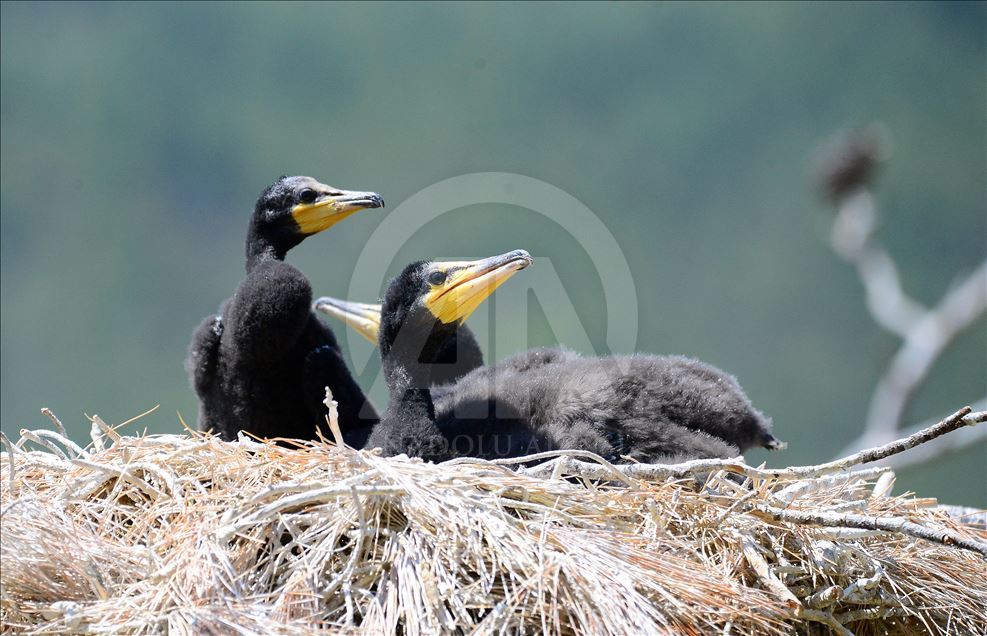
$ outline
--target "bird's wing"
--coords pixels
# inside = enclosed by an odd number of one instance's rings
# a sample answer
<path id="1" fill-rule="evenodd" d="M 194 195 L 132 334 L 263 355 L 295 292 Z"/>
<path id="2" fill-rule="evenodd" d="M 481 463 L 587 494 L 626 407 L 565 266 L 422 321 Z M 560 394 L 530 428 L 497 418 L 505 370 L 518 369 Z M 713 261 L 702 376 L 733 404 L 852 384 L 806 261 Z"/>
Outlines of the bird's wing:
<path id="1" fill-rule="evenodd" d="M 189 376 L 194 390 L 200 398 L 204 397 L 215 378 L 218 365 L 220 343 L 224 325 L 219 314 L 206 317 L 194 333 L 193 338 L 185 362 L 186 371 Z"/>

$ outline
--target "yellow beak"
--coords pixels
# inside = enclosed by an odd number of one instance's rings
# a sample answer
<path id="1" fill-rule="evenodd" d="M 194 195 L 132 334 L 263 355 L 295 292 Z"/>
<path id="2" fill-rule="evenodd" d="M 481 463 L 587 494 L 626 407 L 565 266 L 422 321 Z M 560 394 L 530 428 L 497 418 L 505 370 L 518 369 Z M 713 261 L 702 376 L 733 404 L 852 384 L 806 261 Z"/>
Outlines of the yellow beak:
<path id="1" fill-rule="evenodd" d="M 379 208 L 384 206 L 384 201 L 379 194 L 372 192 L 348 191 L 339 190 L 319 183 L 322 191 L 319 197 L 313 203 L 300 203 L 293 208 L 291 213 L 301 232 L 306 235 L 311 235 L 325 230 L 358 211 L 371 208 Z"/>
<path id="2" fill-rule="evenodd" d="M 533 263 L 531 256 L 525 250 L 516 250 L 505 254 L 475 261 L 467 261 L 435 263 L 434 268 L 447 274 L 446 280 L 442 284 L 436 285 L 425 295 L 424 304 L 435 317 L 444 323 L 462 322 L 488 297 L 503 283 L 515 273 Z"/>
<path id="3" fill-rule="evenodd" d="M 381 318 L 381 305 L 346 301 L 330 297 L 320 297 L 312 304 L 316 310 L 341 320 L 350 327 L 354 329 L 361 335 L 376 345 L 378 341 L 378 335 Z"/>

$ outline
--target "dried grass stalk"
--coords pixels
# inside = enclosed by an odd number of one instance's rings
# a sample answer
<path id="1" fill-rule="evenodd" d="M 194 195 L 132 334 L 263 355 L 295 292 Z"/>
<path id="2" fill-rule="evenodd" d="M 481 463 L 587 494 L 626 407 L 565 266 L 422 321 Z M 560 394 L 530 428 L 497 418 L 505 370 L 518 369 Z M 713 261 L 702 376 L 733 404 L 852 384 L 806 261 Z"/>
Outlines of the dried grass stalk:
<path id="1" fill-rule="evenodd" d="M 289 448 L 247 439 L 232 444 L 200 434 L 123 437 L 94 418 L 93 434 L 100 442 L 82 450 L 57 431 L 27 431 L 0 456 L 0 617 L 4 630 L 37 633 L 310 633 L 317 630 L 372 633 L 706 634 L 869 633 L 978 633 L 987 622 L 985 560 L 977 548 L 987 545 L 987 532 L 957 521 L 926 499 L 889 495 L 891 482 L 885 469 L 853 469 L 855 463 L 767 471 L 746 466 L 741 459 L 666 467 L 614 466 L 572 459 L 573 453 L 548 454 L 544 465 L 516 472 L 496 463 L 460 459 L 439 466 L 403 457 L 385 458 L 325 442 Z M 976 424 L 964 410 L 940 429 Z"/>

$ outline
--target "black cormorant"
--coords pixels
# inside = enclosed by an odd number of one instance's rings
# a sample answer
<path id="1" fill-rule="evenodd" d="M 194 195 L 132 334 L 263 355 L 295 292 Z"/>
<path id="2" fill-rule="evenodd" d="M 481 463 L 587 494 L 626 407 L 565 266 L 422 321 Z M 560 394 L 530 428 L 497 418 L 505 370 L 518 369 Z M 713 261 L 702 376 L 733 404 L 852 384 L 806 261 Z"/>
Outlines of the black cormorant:
<path id="1" fill-rule="evenodd" d="M 478 368 L 437 397 L 428 390 L 428 367 L 420 361 L 430 359 L 453 330 L 504 280 L 531 262 L 527 252 L 519 251 L 465 264 L 419 262 L 408 266 L 390 285 L 384 298 L 379 340 L 383 369 L 390 393 L 390 404 L 366 444 L 381 447 L 386 454 L 404 453 L 437 461 L 453 456 L 504 457 L 561 448 L 590 450 L 615 461 L 624 455 L 639 461 L 661 461 L 669 457 L 730 457 L 738 454 L 737 446 L 697 428 L 708 420 L 717 428 L 744 427 L 749 418 L 756 428 L 769 426 L 726 375 L 698 362 L 679 357 L 635 356 L 608 358 L 577 358 L 568 353 L 564 360 L 519 370 L 500 365 Z"/>
<path id="2" fill-rule="evenodd" d="M 339 424 L 350 445 L 362 445 L 377 416 L 343 361 L 334 334 L 311 311 L 312 294 L 309 281 L 300 271 L 283 261 L 287 252 L 307 237 L 327 229 L 359 210 L 384 206 L 382 198 L 377 193 L 344 191 L 304 176 L 281 177 L 259 195 L 250 223 L 246 243 L 246 276 L 232 297 L 222 304 L 219 315 L 207 317 L 194 334 L 185 365 L 200 401 L 199 427 L 232 441 L 240 430 L 262 437 L 316 439 L 316 430 L 325 424 L 324 390 L 329 386 L 339 406 Z"/>

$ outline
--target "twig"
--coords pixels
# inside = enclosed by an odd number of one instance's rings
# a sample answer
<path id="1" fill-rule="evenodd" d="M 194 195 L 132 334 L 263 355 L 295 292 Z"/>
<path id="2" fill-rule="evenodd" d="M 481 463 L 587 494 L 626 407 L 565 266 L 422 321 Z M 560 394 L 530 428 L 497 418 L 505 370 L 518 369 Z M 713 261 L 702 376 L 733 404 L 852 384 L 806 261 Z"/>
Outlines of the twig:
<path id="1" fill-rule="evenodd" d="M 881 620 L 893 617 L 903 617 L 912 614 L 907 607 L 870 607 L 849 611 L 835 616 L 836 620 L 845 625 L 845 624 L 864 620 Z"/>
<path id="2" fill-rule="evenodd" d="M 51 431 L 42 430 L 37 432 L 26 429 L 21 429 L 21 439 L 33 442 L 52 451 L 55 455 L 59 456 L 63 459 L 69 459 L 68 454 L 61 448 L 47 438 L 50 436 L 57 439 L 59 436 Z"/>
<path id="3" fill-rule="evenodd" d="M 958 430 L 948 436 L 941 437 L 919 446 L 907 453 L 894 456 L 887 461 L 885 465 L 895 470 L 900 470 L 907 467 L 925 464 L 932 459 L 950 452 L 970 447 L 987 439 L 987 426 L 970 426 Z M 905 430 L 901 435 L 911 435 L 927 426 L 927 422 Z M 987 410 L 987 398 L 972 405 L 975 412 Z"/>
<path id="4" fill-rule="evenodd" d="M 889 471 L 882 474 L 875 482 L 871 496 L 876 499 L 889 497 L 892 489 L 896 480 L 896 476 L 893 471 Z"/>
<path id="5" fill-rule="evenodd" d="M 536 466 L 521 469 L 516 472 L 529 476 L 540 477 L 564 471 L 570 461 L 580 466 L 593 466 L 600 470 L 598 474 L 606 476 L 586 476 L 590 479 L 600 479 L 615 478 L 631 484 L 630 474 L 624 470 L 629 466 L 618 467 L 599 455 L 590 451 L 577 449 L 559 449 L 561 450 L 546 451 L 524 456 L 491 460 L 486 460 L 475 458 L 455 458 L 440 465 L 447 466 L 462 464 L 481 464 L 499 466 L 517 465 L 545 459 L 558 460 L 545 462 Z M 593 463 L 575 461 L 574 457 L 584 457 L 590 459 Z M 585 476 L 578 472 L 571 473 L 580 476 Z"/>
<path id="6" fill-rule="evenodd" d="M 796 613 L 796 617 L 800 619 L 822 623 L 826 625 L 835 632 L 841 636 L 855 636 L 853 632 L 844 627 L 842 623 L 830 612 L 812 609 L 799 608 Z"/>
<path id="7" fill-rule="evenodd" d="M 776 521 L 782 521 L 791 523 L 843 528 L 857 528 L 900 533 L 949 546 L 954 546 L 979 553 L 987 559 L 987 544 L 961 536 L 945 528 L 934 530 L 901 518 L 881 518 L 856 515 L 784 510 L 767 506 L 752 505 L 751 510 L 761 513 Z"/>
<path id="8" fill-rule="evenodd" d="M 117 431 L 146 416 L 154 412 L 159 408 L 160 408 L 160 404 L 153 407 L 114 426 L 110 427 L 112 431 Z"/>
<path id="9" fill-rule="evenodd" d="M 66 430 L 61 422 L 57 416 L 47 407 L 43 407 L 40 412 L 47 417 L 52 423 L 55 427 L 57 432 L 64 437 L 68 437 Z"/>
<path id="10" fill-rule="evenodd" d="M 842 458 L 816 466 L 796 467 L 775 471 L 769 470 L 760 472 L 773 473 L 779 475 L 790 474 L 802 476 L 813 476 L 843 470 L 850 467 L 878 461 L 913 448 L 965 426 L 974 426 L 987 421 L 987 413 L 981 412 L 971 413 L 971 407 L 967 406 L 937 423 L 907 437 L 893 441 L 882 446 L 862 450 Z"/>
<path id="11" fill-rule="evenodd" d="M 801 606 L 800 601 L 787 586 L 771 572 L 766 561 L 759 552 L 757 547 L 749 536 L 743 536 L 741 541 L 744 557 L 763 585 L 775 594 L 790 608 L 797 608 Z"/>
<path id="12" fill-rule="evenodd" d="M 964 426 L 974 426 L 987 420 L 987 413 L 982 411 L 971 414 L 971 407 L 967 406 L 963 408 L 934 425 L 906 437 L 878 447 L 861 450 L 846 457 L 819 466 L 822 467 L 832 466 L 837 467 L 864 464 L 883 459 L 910 449 L 939 437 Z"/>
<path id="13" fill-rule="evenodd" d="M 600 464 L 577 460 L 571 457 L 565 457 L 554 467 L 550 461 L 533 467 L 519 470 L 521 474 L 536 477 L 544 477 L 555 468 L 559 468 L 559 476 L 566 474 L 592 479 L 612 479 L 614 475 L 613 470 L 617 470 L 623 481 L 646 479 L 682 479 L 698 473 L 725 469 L 755 477 L 763 477 L 762 471 L 745 465 L 742 457 L 730 459 L 706 459 L 694 460 L 677 464 L 629 464 L 609 469 Z"/>
<path id="14" fill-rule="evenodd" d="M 327 407 L 327 412 L 325 419 L 333 436 L 335 442 L 337 446 L 344 446 L 344 440 L 338 422 L 338 403 L 333 399 L 333 395 L 330 388 L 326 385 L 325 390 L 325 397 L 322 403 Z"/>
<path id="15" fill-rule="evenodd" d="M 809 493 L 839 485 L 855 487 L 860 485 L 864 481 L 876 477 L 883 477 L 891 470 L 883 466 L 879 466 L 847 473 L 843 473 L 817 478 L 811 481 L 797 481 L 772 493 L 771 498 L 780 504 L 787 507 L 798 497 L 803 497 Z M 859 503 L 859 500 L 851 503 Z"/>
<path id="16" fill-rule="evenodd" d="M 841 600 L 858 603 L 868 602 L 881 595 L 881 591 L 878 587 L 885 574 L 884 569 L 879 562 L 873 561 L 874 572 L 871 576 L 859 578 L 841 591 Z"/>
<path id="17" fill-rule="evenodd" d="M 16 496 L 18 491 L 14 463 L 14 453 L 16 448 L 7 436 L 0 430 L 0 441 L 7 449 L 7 459 L 9 474 L 9 483 L 10 493 L 12 496 Z"/>
<path id="18" fill-rule="evenodd" d="M 728 507 L 719 514 L 712 521 L 703 521 L 696 525 L 699 527 L 718 527 L 721 523 L 732 515 L 734 511 L 759 494 L 757 490 L 753 489 L 742 495 Z"/>
<path id="19" fill-rule="evenodd" d="M 853 636 L 852 632 L 843 627 L 831 612 L 806 607 L 785 584 L 772 573 L 767 563 L 750 537 L 744 536 L 742 540 L 742 546 L 744 557 L 762 583 L 785 603 L 789 608 L 794 610 L 794 617 L 802 620 L 818 622 L 825 624 L 838 633 Z M 836 587 L 837 594 L 841 588 Z M 826 591 L 831 596 L 833 592 Z"/>
<path id="20" fill-rule="evenodd" d="M 805 599 L 804 604 L 809 607 L 815 609 L 822 609 L 833 605 L 840 600 L 842 590 L 838 585 L 833 585 L 812 594 Z"/>
<path id="21" fill-rule="evenodd" d="M 93 447 L 97 452 L 101 452 L 105 450 L 104 439 L 104 434 L 108 429 L 108 428 L 97 415 L 89 419 L 91 422 L 90 435 Z"/>
<path id="22" fill-rule="evenodd" d="M 21 433 L 23 439 L 27 439 L 34 442 L 52 449 L 55 453 L 67 459 L 68 458 L 65 452 L 56 446 L 53 442 L 60 444 L 67 450 L 71 451 L 78 457 L 87 457 L 88 453 L 66 436 L 44 429 L 39 429 L 32 431 L 22 428 Z"/>
<path id="23" fill-rule="evenodd" d="M 590 451 L 578 449 L 557 449 L 559 450 L 544 451 L 523 456 L 501 458 L 489 460 L 469 457 L 464 457 L 454 458 L 441 463 L 444 466 L 450 466 L 454 465 L 480 463 L 494 465 L 517 465 L 545 459 L 561 458 L 568 457 L 579 457 L 596 458 L 600 456 Z"/>

